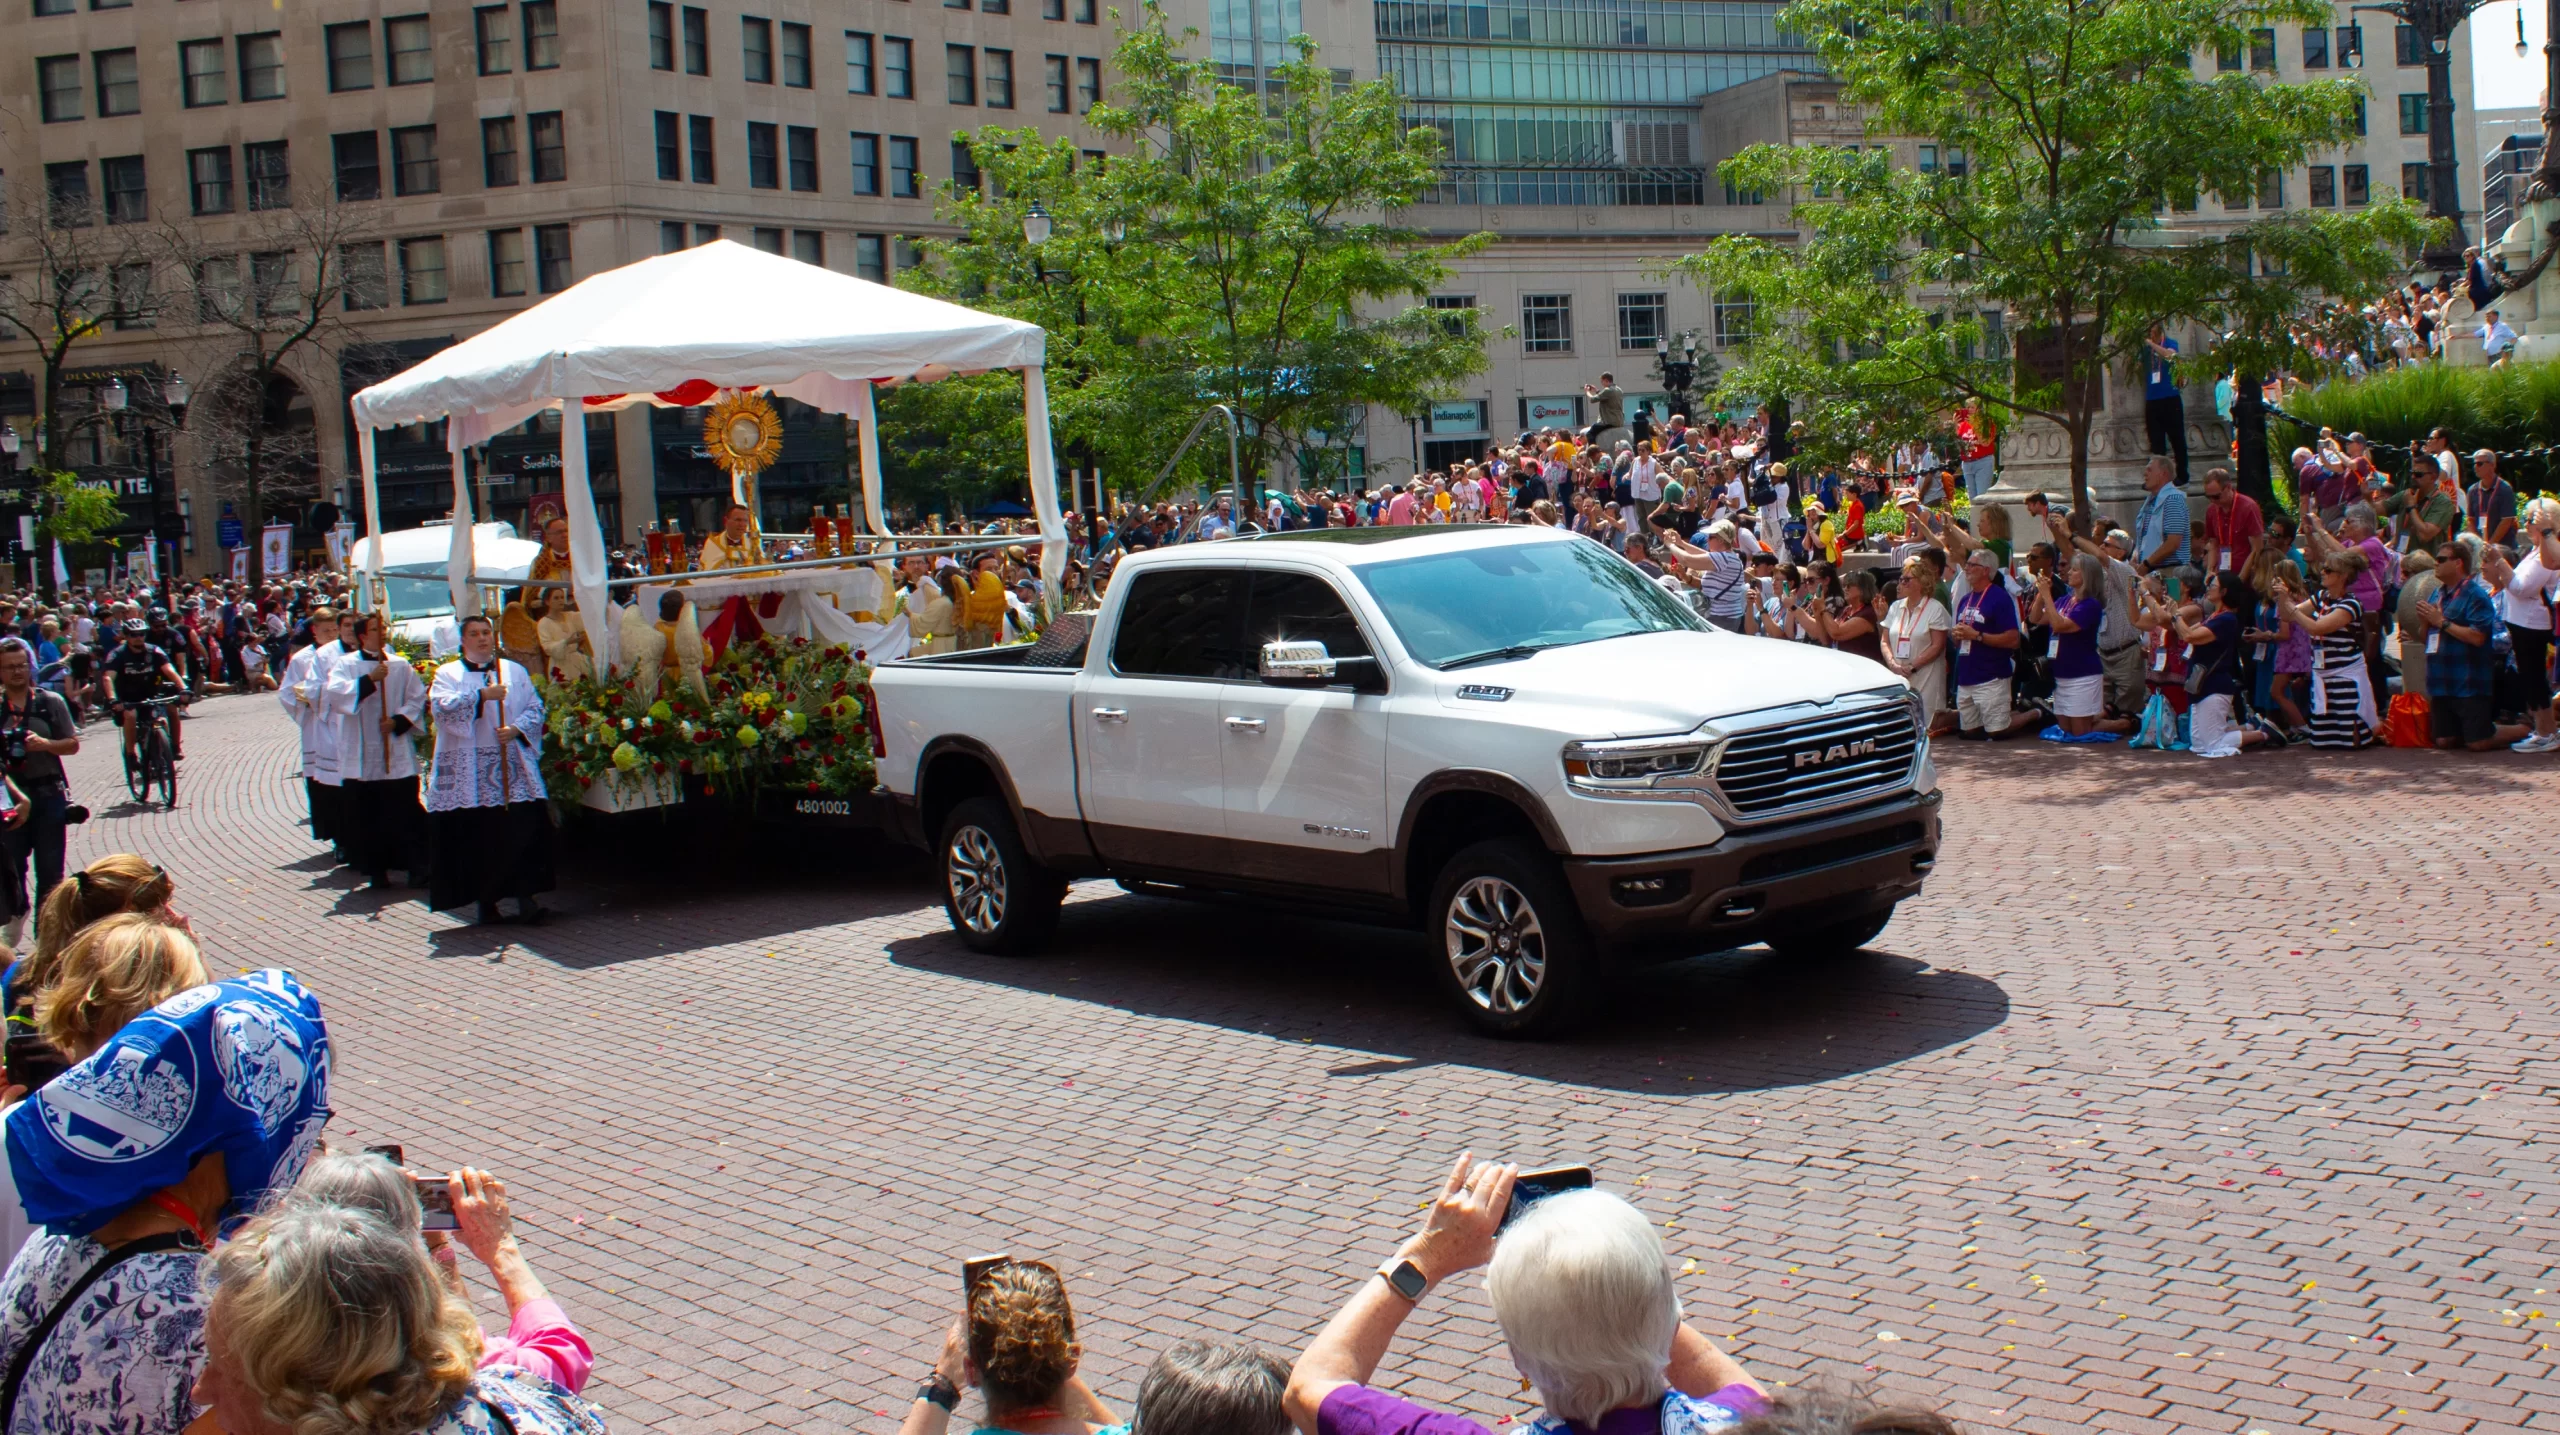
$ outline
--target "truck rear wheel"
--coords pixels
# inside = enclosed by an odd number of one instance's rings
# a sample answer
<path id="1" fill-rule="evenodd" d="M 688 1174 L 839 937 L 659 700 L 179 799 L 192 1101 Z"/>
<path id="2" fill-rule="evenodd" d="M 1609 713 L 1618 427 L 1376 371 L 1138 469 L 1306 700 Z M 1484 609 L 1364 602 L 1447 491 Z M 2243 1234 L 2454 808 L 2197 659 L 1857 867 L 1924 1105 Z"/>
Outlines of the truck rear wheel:
<path id="1" fill-rule="evenodd" d="M 965 945 L 977 952 L 1005 955 L 1023 955 L 1045 943 L 1054 931 L 1065 893 L 1065 881 L 1030 858 L 1005 802 L 983 795 L 958 804 L 945 822 L 940 847 L 946 914 Z"/>
<path id="2" fill-rule="evenodd" d="M 1598 956 L 1553 856 L 1528 841 L 1514 838 L 1478 842 L 1459 851 L 1442 870 L 1433 887 L 1428 928 L 1436 947 L 1435 971 L 1467 1020 L 1480 1031 L 1498 1037 L 1528 1037 L 1558 1032 L 1583 1015 L 1601 983 Z"/>
<path id="3" fill-rule="evenodd" d="M 1883 911 L 1840 922 L 1804 928 L 1766 938 L 1767 945 L 1779 956 L 1793 961 L 1814 961 L 1842 958 L 1856 953 L 1881 934 L 1892 918 L 1893 909 L 1889 907 Z"/>

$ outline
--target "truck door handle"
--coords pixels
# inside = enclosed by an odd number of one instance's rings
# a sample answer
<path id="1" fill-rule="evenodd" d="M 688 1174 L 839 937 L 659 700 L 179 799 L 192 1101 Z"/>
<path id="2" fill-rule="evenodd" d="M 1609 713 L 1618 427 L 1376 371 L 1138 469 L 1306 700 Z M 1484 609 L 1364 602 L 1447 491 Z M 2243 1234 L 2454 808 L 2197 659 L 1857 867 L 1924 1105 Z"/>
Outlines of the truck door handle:
<path id="1" fill-rule="evenodd" d="M 1245 733 L 1260 734 L 1266 727 L 1266 720 L 1229 715 L 1225 720 L 1227 726 L 1232 730 Z"/>
<path id="2" fill-rule="evenodd" d="M 1092 715 L 1099 723 L 1125 723 L 1128 717 L 1127 710 L 1108 707 L 1096 707 L 1090 710 Z"/>

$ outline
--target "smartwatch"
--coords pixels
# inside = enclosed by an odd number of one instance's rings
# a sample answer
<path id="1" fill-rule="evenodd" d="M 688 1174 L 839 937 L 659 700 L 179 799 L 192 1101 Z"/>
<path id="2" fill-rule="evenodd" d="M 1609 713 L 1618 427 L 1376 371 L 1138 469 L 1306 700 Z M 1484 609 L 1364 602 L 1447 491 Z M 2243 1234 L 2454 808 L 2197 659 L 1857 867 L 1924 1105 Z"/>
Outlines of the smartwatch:
<path id="1" fill-rule="evenodd" d="M 915 1399 L 936 1405 L 947 1412 L 954 1411 L 958 1402 L 960 1393 L 957 1386 L 936 1370 L 918 1387 Z"/>
<path id="2" fill-rule="evenodd" d="M 1379 1268 L 1377 1274 L 1400 1296 L 1409 1302 L 1418 1302 L 1428 1289 L 1430 1280 L 1411 1260 L 1400 1260 Z"/>

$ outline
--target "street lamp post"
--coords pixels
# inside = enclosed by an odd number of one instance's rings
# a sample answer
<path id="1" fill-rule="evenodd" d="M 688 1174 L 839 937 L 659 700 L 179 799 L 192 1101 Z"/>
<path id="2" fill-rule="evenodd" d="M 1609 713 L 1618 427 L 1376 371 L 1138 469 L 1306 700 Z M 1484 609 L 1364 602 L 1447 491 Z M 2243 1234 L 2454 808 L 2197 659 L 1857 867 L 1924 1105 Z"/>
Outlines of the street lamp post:
<path id="1" fill-rule="evenodd" d="M 2452 36 L 2464 19 L 2491 0 L 2392 0 L 2388 3 L 2350 5 L 2350 13 L 2371 11 L 2391 16 L 2414 31 L 2422 49 L 2422 58 L 2428 77 L 2428 216 L 2448 222 L 2444 233 L 2430 241 L 2420 261 L 2449 281 L 2462 270 L 2467 239 L 2462 228 L 2458 166 L 2453 129 L 2455 109 L 2451 83 Z M 2360 66 L 2364 54 L 2360 43 L 2347 57 L 2351 65 Z M 2546 96 L 2546 126 L 2551 101 Z"/>
<path id="2" fill-rule="evenodd" d="M 1687 330 L 1676 336 L 1657 336 L 1655 350 L 1655 370 L 1673 404 L 1674 412 L 1688 413 L 1689 399 L 1697 375 L 1697 353 L 1699 336 L 1695 330 Z"/>

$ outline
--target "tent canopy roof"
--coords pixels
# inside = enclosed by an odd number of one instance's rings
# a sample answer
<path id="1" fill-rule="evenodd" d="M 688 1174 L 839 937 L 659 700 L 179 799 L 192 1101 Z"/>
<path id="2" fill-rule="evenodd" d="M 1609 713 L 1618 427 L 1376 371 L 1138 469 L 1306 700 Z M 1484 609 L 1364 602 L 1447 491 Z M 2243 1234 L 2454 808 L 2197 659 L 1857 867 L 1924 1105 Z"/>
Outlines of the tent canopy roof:
<path id="1" fill-rule="evenodd" d="M 1039 365 L 1045 357 L 1042 329 L 721 240 L 611 269 L 356 394 L 351 404 L 358 424 L 375 429 L 457 415 L 486 415 L 474 430 L 507 428 L 558 400 L 675 391 L 696 380 L 735 388 L 799 386 L 816 392 L 866 380 L 903 380 L 933 365 L 961 372 Z"/>

